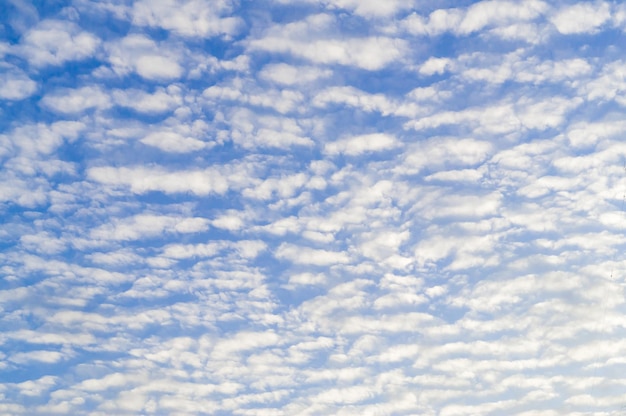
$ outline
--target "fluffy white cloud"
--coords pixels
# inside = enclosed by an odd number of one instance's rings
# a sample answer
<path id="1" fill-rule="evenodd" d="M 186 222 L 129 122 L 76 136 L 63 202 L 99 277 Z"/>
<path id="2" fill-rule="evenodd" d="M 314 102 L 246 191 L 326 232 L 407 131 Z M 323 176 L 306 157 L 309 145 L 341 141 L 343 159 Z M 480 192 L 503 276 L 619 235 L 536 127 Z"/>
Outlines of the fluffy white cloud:
<path id="1" fill-rule="evenodd" d="M 144 26 L 159 27 L 176 33 L 183 36 L 194 37 L 210 37 L 222 35 L 232 36 L 238 33 L 243 26 L 242 18 L 235 16 L 224 16 L 233 12 L 233 2 L 229 0 L 223 0 L 213 1 L 208 8 L 206 2 L 198 0 L 179 1 L 175 0 L 142 0 L 132 4 L 132 22 L 137 25 Z"/>
<path id="2" fill-rule="evenodd" d="M 386 115 L 398 110 L 397 104 L 392 101 L 387 97 L 382 94 L 370 94 L 353 87 L 332 87 L 321 91 L 314 97 L 313 104 L 317 106 L 324 107 L 333 104 L 344 104 L 348 106 L 359 108 L 364 111 L 371 112 L 375 111 Z"/>
<path id="3" fill-rule="evenodd" d="M 459 33 L 464 34 L 475 32 L 492 25 L 503 26 L 513 22 L 533 20 L 545 13 L 548 9 L 548 4 L 539 0 L 526 0 L 518 2 L 495 0 L 489 1 L 482 1 L 472 4 L 467 10 L 463 19 L 458 27 L 453 29 Z"/>
<path id="4" fill-rule="evenodd" d="M 73 114 L 80 113 L 93 108 L 104 109 L 111 107 L 111 100 L 109 95 L 98 86 L 87 86 L 76 89 L 66 89 L 58 90 L 44 96 L 40 102 L 41 105 L 57 113 L 66 114 Z"/>
<path id="5" fill-rule="evenodd" d="M 383 133 L 373 133 L 370 134 L 348 137 L 326 144 L 324 148 L 325 153 L 331 155 L 344 154 L 350 156 L 357 156 L 366 153 L 379 152 L 396 148 L 401 145 L 394 136 Z"/>
<path id="6" fill-rule="evenodd" d="M 588 33 L 597 31 L 597 29 L 611 18 L 611 5 L 605 2 L 586 2 L 564 7 L 558 10 L 556 14 L 551 17 L 552 22 L 560 33 L 565 35 L 572 34 Z"/>
<path id="7" fill-rule="evenodd" d="M 420 171 L 425 168 L 431 168 L 455 166 L 465 166 L 477 164 L 485 160 L 492 150 L 492 145 L 488 142 L 471 139 L 454 139 L 449 138 L 434 138 L 424 142 L 415 145 L 405 154 L 405 158 L 403 163 L 397 167 L 397 171 L 412 174 Z"/>
<path id="8" fill-rule="evenodd" d="M 101 42 L 99 38 L 92 34 L 82 30 L 73 22 L 58 20 L 44 20 L 24 34 L 16 51 L 35 67 L 42 67 L 50 65 L 60 65 L 66 62 L 82 60 L 94 56 Z"/>
<path id="9" fill-rule="evenodd" d="M 155 237 L 167 232 L 188 233 L 198 232 L 207 230 L 209 222 L 207 219 L 195 217 L 191 218 L 168 216 L 149 214 L 140 214 L 130 218 L 112 221 L 114 223 L 101 226 L 92 230 L 89 237 L 98 240 L 136 240 L 144 238 Z"/>
<path id="10" fill-rule="evenodd" d="M 396 0 L 392 0 L 381 2 L 374 0 L 301 0 L 299 1 L 313 4 L 318 3 L 330 10 L 343 9 L 355 15 L 370 18 L 388 18 L 401 11 L 414 7 L 414 0 L 408 0 L 404 1 Z M 277 2 L 287 5 L 291 3 L 290 0 L 274 0 Z"/>
<path id="11" fill-rule="evenodd" d="M 22 100 L 31 96 L 37 91 L 37 83 L 31 79 L 22 71 L 18 69 L 12 69 L 14 70 L 9 70 L 0 74 L 0 98 L 7 100 Z"/>
<path id="12" fill-rule="evenodd" d="M 468 35 L 490 27 L 503 27 L 520 22 L 533 21 L 548 11 L 548 4 L 538 0 L 526 0 L 517 2 L 497 0 L 486 0 L 476 2 L 466 9 L 456 8 L 434 10 L 426 17 L 415 12 L 402 21 L 402 26 L 412 34 L 419 35 L 436 36 L 446 32 L 451 32 L 461 35 Z"/>
<path id="13" fill-rule="evenodd" d="M 290 85 L 311 82 L 321 78 L 328 78 L 333 74 L 330 70 L 307 66 L 301 67 L 294 66 L 283 63 L 278 64 L 268 64 L 259 72 L 259 76 L 264 79 L 283 85 Z"/>
<path id="14" fill-rule="evenodd" d="M 279 259 L 285 259 L 294 263 L 299 264 L 322 266 L 337 264 L 350 263 L 350 258 L 346 253 L 319 249 L 314 249 L 307 247 L 302 247 L 284 243 L 276 250 L 276 257 Z"/>
<path id="15" fill-rule="evenodd" d="M 237 101 L 255 106 L 270 108 L 274 109 L 280 113 L 284 114 L 296 111 L 302 108 L 303 95 L 296 91 L 284 89 L 280 90 L 267 90 L 255 93 L 253 92 L 246 93 L 244 85 L 238 79 L 232 85 L 226 86 L 214 86 L 207 88 L 202 95 L 212 102 L 231 101 Z"/>
<path id="16" fill-rule="evenodd" d="M 166 88 L 158 88 L 153 94 L 140 90 L 133 89 L 117 90 L 113 91 L 112 96 L 116 104 L 123 107 L 130 108 L 138 112 L 148 114 L 158 114 L 171 111 L 182 104 L 181 89 L 173 85 Z"/>
<path id="17" fill-rule="evenodd" d="M 44 157 L 48 158 L 52 154 L 65 142 L 71 142 L 75 141 L 86 127 L 84 123 L 76 121 L 57 121 L 49 125 L 42 123 L 20 125 L 5 135 L 0 136 L 3 151 L 0 155 L 23 157 L 28 159 L 32 162 L 37 159 Z"/>
<path id="18" fill-rule="evenodd" d="M 383 37 L 376 37 L 358 38 L 343 40 L 317 40 L 312 42 L 296 41 L 280 37 L 267 37 L 251 43 L 251 49 L 262 50 L 278 53 L 289 53 L 295 56 L 304 58 L 320 64 L 335 64 L 355 66 L 368 70 L 379 70 L 401 58 L 408 45 L 402 40 Z"/>
<path id="19" fill-rule="evenodd" d="M 223 194 L 229 189 L 229 180 L 217 169 L 211 169 L 173 172 L 158 168 L 149 168 L 137 167 L 133 168 L 97 167 L 88 169 L 88 177 L 96 182 L 117 187 L 127 187 L 133 192 L 141 194 L 151 191 L 159 191 L 167 193 L 180 193 L 191 192 L 197 195 L 207 195 L 211 193 Z"/>
<path id="20" fill-rule="evenodd" d="M 437 58 L 431 57 L 425 62 L 421 65 L 419 69 L 419 73 L 425 75 L 441 74 L 445 72 L 447 68 L 450 64 L 450 60 L 446 58 Z"/>
<path id="21" fill-rule="evenodd" d="M 403 40 L 381 36 L 373 36 L 354 38 L 328 38 L 322 34 L 326 30 L 333 30 L 334 19 L 327 15 L 322 14 L 310 17 L 306 21 L 273 27 L 263 37 L 249 41 L 249 48 L 254 51 L 258 50 L 276 53 L 285 53 L 320 64 L 335 64 L 353 66 L 368 70 L 380 70 L 395 61 L 400 60 L 409 45 Z"/>
<path id="22" fill-rule="evenodd" d="M 149 80 L 160 81 L 166 81 L 180 78 L 183 74 L 184 70 L 179 61 L 182 59 L 179 51 L 174 50 L 173 48 L 162 45 L 143 35 L 137 34 L 133 34 L 125 37 L 119 41 L 106 45 L 109 54 L 108 59 L 114 72 L 121 75 L 124 75 L 130 72 L 135 72 L 142 77 Z"/>
<path id="23" fill-rule="evenodd" d="M 410 9 L 413 5 L 413 1 L 409 0 L 405 1 L 397 0 L 392 0 L 384 2 L 380 2 L 375 0 L 366 0 L 362 1 L 356 0 L 331 0 L 329 1 L 323 1 L 328 7 L 335 8 L 343 8 L 352 11 L 354 14 L 367 17 L 389 17 L 403 10 Z"/>
<path id="24" fill-rule="evenodd" d="M 233 142 L 242 147 L 248 149 L 261 148 L 289 148 L 293 146 L 299 146 L 310 147 L 314 144 L 308 133 L 305 129 L 307 123 L 300 123 L 294 118 L 259 115 L 247 109 L 236 108 L 229 116 L 230 129 L 223 132 L 224 137 L 229 137 Z"/>
<path id="25" fill-rule="evenodd" d="M 204 142 L 192 137 L 186 137 L 174 132 L 162 131 L 164 132 L 155 132 L 148 135 L 140 140 L 144 144 L 158 148 L 166 152 L 175 153 L 187 153 L 201 150 L 208 145 Z"/>

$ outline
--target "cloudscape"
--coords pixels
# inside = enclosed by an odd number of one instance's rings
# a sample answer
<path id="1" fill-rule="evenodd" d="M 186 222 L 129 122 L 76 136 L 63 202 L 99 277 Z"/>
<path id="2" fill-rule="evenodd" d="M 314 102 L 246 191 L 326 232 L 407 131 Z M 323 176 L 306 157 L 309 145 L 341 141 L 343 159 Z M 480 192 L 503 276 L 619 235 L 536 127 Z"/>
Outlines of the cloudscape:
<path id="1" fill-rule="evenodd" d="M 626 5 L 619 1 L 461 0 L 57 0 L 51 1 L 5 0 L 0 9 L 0 414 L 15 415 L 576 415 L 626 415 L 626 140 Z"/>

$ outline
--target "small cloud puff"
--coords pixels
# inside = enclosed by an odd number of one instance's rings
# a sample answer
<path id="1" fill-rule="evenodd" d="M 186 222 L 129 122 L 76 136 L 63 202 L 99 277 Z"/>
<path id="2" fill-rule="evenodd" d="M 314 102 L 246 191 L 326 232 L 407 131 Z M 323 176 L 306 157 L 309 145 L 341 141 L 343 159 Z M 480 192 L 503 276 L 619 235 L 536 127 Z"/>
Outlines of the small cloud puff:
<path id="1" fill-rule="evenodd" d="M 118 41 L 113 42 L 106 45 L 108 53 L 108 59 L 114 72 L 119 75 L 125 75 L 129 73 L 134 72 L 143 78 L 153 81 L 169 81 L 180 78 L 184 72 L 183 66 L 181 64 L 182 57 L 175 47 L 164 42 L 159 44 L 146 36 L 139 34 L 132 34 Z"/>
<path id="2" fill-rule="evenodd" d="M 31 79 L 21 70 L 15 67 L 3 68 L 0 67 L 0 70 L 5 69 L 5 72 L 0 73 L 0 99 L 9 100 L 22 100 L 31 96 L 37 91 L 38 86 L 36 82 Z"/>
<path id="3" fill-rule="evenodd" d="M 611 6 L 605 2 L 599 2 L 593 3 L 586 2 L 560 8 L 555 15 L 551 17 L 551 21 L 557 29 L 559 33 L 566 35 L 573 34 L 594 33 L 606 22 L 611 19 Z"/>
<path id="4" fill-rule="evenodd" d="M 400 60 L 409 49 L 409 45 L 405 40 L 381 36 L 357 37 L 342 37 L 328 38 L 326 32 L 336 30 L 336 23 L 334 18 L 325 14 L 310 16 L 303 22 L 292 23 L 285 25 L 277 25 L 271 28 L 262 37 L 248 41 L 248 46 L 251 51 L 264 51 L 272 53 L 290 54 L 298 58 L 303 58 L 318 64 L 351 66 L 372 71 L 381 70 L 396 61 Z"/>
<path id="5" fill-rule="evenodd" d="M 35 67 L 42 67 L 52 65 L 60 65 L 66 62 L 82 60 L 94 56 L 101 42 L 99 38 L 92 34 L 82 30 L 74 22 L 55 20 L 44 20 L 23 35 L 19 45 L 17 45 L 15 50 L 17 54 L 25 58 L 29 64 Z"/>
<path id="6" fill-rule="evenodd" d="M 166 152 L 173 153 L 188 153 L 200 150 L 207 147 L 207 143 L 192 137 L 185 137 L 175 132 L 166 131 L 152 133 L 141 139 L 141 143 L 158 148 Z"/>
<path id="7" fill-rule="evenodd" d="M 179 233 L 193 233 L 208 230 L 209 220 L 198 217 L 190 217 L 168 216 L 152 214 L 140 214 L 129 218 L 114 220 L 112 224 L 107 224 L 93 229 L 90 234 L 91 238 L 98 240 L 136 240 L 158 236 L 164 233 L 178 232 Z"/>
<path id="8" fill-rule="evenodd" d="M 425 62 L 420 66 L 419 71 L 420 74 L 428 76 L 436 74 L 440 74 L 444 73 L 451 63 L 451 60 L 447 58 L 439 58 L 431 57 Z"/>
<path id="9" fill-rule="evenodd" d="M 547 12 L 549 6 L 545 2 L 537 0 L 528 0 L 516 2 L 508 1 L 497 1 L 489 0 L 476 2 L 466 9 L 457 8 L 441 9 L 435 10 L 425 17 L 415 12 L 402 21 L 400 26 L 412 34 L 424 36 L 436 36 L 449 32 L 464 36 L 474 33 L 489 27 L 505 27 L 511 24 L 535 20 Z"/>
<path id="10" fill-rule="evenodd" d="M 154 93 L 149 93 L 142 90 L 135 89 L 113 90 L 112 96 L 116 104 L 121 107 L 130 108 L 142 114 L 160 114 L 171 111 L 182 104 L 181 88 L 174 85 L 171 85 L 166 88 L 158 87 Z"/>
<path id="11" fill-rule="evenodd" d="M 241 178 L 242 172 L 229 173 L 230 168 L 222 166 L 218 167 L 213 166 L 206 169 L 200 170 L 173 171 L 158 167 L 95 167 L 88 169 L 87 176 L 97 183 L 109 185 L 115 188 L 129 188 L 133 193 L 141 194 L 153 191 L 163 192 L 167 194 L 186 193 L 190 192 L 196 195 L 224 194 L 233 183 L 245 182 L 245 178 Z"/>
<path id="12" fill-rule="evenodd" d="M 235 35 L 242 29 L 243 23 L 242 18 L 235 16 L 223 16 L 233 12 L 234 4 L 229 0 L 212 1 L 209 7 L 205 1 L 195 0 L 178 1 L 170 0 L 141 0 L 133 3 L 132 14 L 132 22 L 139 26 L 159 27 L 168 30 L 185 37 L 197 37 L 208 38 L 221 35 L 230 37 Z"/>
<path id="13" fill-rule="evenodd" d="M 303 265 L 326 266 L 337 264 L 345 264 L 350 263 L 351 260 L 347 253 L 338 251 L 332 251 L 320 249 L 315 249 L 307 247 L 297 246 L 292 244 L 284 243 L 278 247 L 275 253 L 276 258 L 287 260 L 294 263 Z"/>
<path id="14" fill-rule="evenodd" d="M 65 114 L 77 114 L 93 108 L 100 109 L 106 109 L 112 106 L 110 96 L 98 86 L 87 86 L 76 89 L 60 89 L 44 96 L 40 102 L 42 106 L 56 113 Z"/>
<path id="15" fill-rule="evenodd" d="M 283 63 L 279 63 L 277 64 L 267 64 L 259 73 L 259 77 L 265 80 L 284 85 L 295 85 L 314 81 L 321 78 L 327 78 L 332 75 L 332 71 L 328 69 L 323 69 L 307 66 L 295 66 Z"/>
<path id="16" fill-rule="evenodd" d="M 349 137 L 341 139 L 337 141 L 326 144 L 324 148 L 325 154 L 334 155 L 342 154 L 350 156 L 358 156 L 367 153 L 378 152 L 393 149 L 400 146 L 400 142 L 392 135 L 384 133 L 375 133 Z"/>

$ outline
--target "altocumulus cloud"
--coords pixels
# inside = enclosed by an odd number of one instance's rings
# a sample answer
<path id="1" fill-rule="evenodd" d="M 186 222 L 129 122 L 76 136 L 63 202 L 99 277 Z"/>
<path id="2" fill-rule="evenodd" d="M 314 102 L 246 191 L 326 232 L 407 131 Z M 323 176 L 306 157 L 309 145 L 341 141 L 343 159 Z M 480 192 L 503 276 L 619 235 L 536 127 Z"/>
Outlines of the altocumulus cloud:
<path id="1" fill-rule="evenodd" d="M 0 413 L 15 415 L 232 415 L 618 415 L 625 406 L 626 196 L 623 47 L 626 42 L 626 8 L 618 1 L 475 0 L 470 2 L 320 0 L 245 2 L 230 0 L 63 0 L 33 4 L 9 0 L 0 17 L 0 272 Z"/>

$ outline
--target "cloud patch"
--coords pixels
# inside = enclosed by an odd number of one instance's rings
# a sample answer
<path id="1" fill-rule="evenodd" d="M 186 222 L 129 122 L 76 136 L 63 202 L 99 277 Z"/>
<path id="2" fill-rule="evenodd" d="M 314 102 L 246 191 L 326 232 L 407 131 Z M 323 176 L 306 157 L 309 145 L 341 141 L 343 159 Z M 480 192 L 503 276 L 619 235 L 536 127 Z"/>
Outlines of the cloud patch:
<path id="1" fill-rule="evenodd" d="M 392 135 L 381 133 L 374 133 L 369 134 L 343 138 L 334 142 L 327 143 L 324 148 L 325 154 L 334 155 L 343 154 L 349 156 L 357 156 L 368 153 L 373 153 L 393 149 L 400 146 L 400 142 Z"/>
<path id="2" fill-rule="evenodd" d="M 125 75 L 133 72 L 148 80 L 155 81 L 171 81 L 179 78 L 183 75 L 184 70 L 180 63 L 181 57 L 177 51 L 166 45 L 159 45 L 151 39 L 141 34 L 133 34 L 127 36 L 120 40 L 105 46 L 109 55 L 108 59 L 114 73 L 121 75 Z"/>
<path id="3" fill-rule="evenodd" d="M 256 2 L 183 0 L 79 1 L 63 5 L 9 0 L 0 48 L 0 219 L 0 327 L 0 414 L 171 414 L 306 415 L 614 414 L 623 404 L 626 294 L 625 290 L 626 146 L 623 141 L 626 82 L 619 47 L 626 14 L 616 1 L 562 2 L 491 0 L 464 2 L 313 0 Z"/>
<path id="4" fill-rule="evenodd" d="M 9 70 L 0 74 L 0 98 L 7 100 L 22 100 L 29 97 L 35 93 L 38 87 L 37 83 L 28 77 L 23 71 L 16 69 L 12 70 Z"/>
<path id="5" fill-rule="evenodd" d="M 19 55 L 24 57 L 31 65 L 37 68 L 48 66 L 58 66 L 66 62 L 83 60 L 93 56 L 101 45 L 100 38 L 86 31 L 81 30 L 75 23 L 67 21 L 50 19 L 41 21 L 34 27 L 24 34 L 16 51 Z"/>

